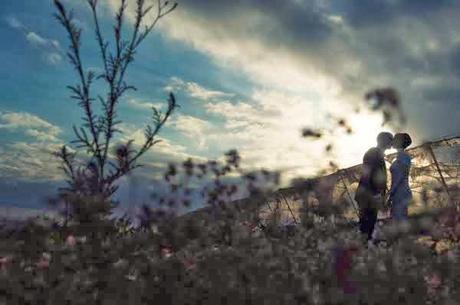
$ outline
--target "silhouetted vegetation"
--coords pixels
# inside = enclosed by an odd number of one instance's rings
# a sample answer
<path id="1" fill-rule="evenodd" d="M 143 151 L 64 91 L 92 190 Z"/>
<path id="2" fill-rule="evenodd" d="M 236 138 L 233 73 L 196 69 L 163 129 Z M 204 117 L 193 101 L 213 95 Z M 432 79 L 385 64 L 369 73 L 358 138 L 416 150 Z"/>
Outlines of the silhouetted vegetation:
<path id="1" fill-rule="evenodd" d="M 68 87 L 72 94 L 71 98 L 76 101 L 83 111 L 83 124 L 79 127 L 73 126 L 75 138 L 72 142 L 77 148 L 85 151 L 86 155 L 77 159 L 76 152 L 70 150 L 65 146 L 55 155 L 61 159 L 61 167 L 67 176 L 68 187 L 61 190 L 61 198 L 74 209 L 84 209 L 85 204 L 81 202 L 81 198 L 95 197 L 101 208 L 88 214 L 106 213 L 110 208 L 110 199 L 117 189 L 117 181 L 138 166 L 137 160 L 157 143 L 157 136 L 177 105 L 173 92 L 169 95 L 167 111 L 163 114 L 153 106 L 151 122 L 145 128 L 145 140 L 139 149 L 134 149 L 133 140 L 113 148 L 113 141 L 115 134 L 121 132 L 119 128 L 121 122 L 117 109 L 122 98 L 127 91 L 136 90 L 134 86 L 126 83 L 125 76 L 138 48 L 153 29 L 160 19 L 169 14 L 177 7 L 176 3 L 158 1 L 156 5 L 149 5 L 143 0 L 136 0 L 135 13 L 131 37 L 123 37 L 126 20 L 127 0 L 122 0 L 115 17 L 115 22 L 113 26 L 113 41 L 109 42 L 102 34 L 98 12 L 100 5 L 97 0 L 88 0 L 87 2 L 93 17 L 96 37 L 102 62 L 102 73 L 98 74 L 91 70 L 86 70 L 81 55 L 81 39 L 82 31 L 74 21 L 72 12 L 68 11 L 59 0 L 54 1 L 57 12 L 55 16 L 67 32 L 70 43 L 67 55 L 77 75 L 78 83 Z M 97 93 L 92 91 L 94 82 L 100 80 L 106 84 L 107 91 L 103 93 Z M 102 107 L 102 113 L 95 113 L 95 103 Z M 153 21 L 146 23 L 146 16 L 151 16 L 154 10 Z M 85 212 L 76 212 L 80 215 Z"/>

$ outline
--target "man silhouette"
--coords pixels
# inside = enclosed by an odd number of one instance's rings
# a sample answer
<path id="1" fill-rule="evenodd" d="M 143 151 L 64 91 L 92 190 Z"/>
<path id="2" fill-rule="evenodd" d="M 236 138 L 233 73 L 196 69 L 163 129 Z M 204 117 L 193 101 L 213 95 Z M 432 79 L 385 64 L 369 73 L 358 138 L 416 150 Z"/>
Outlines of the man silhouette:
<path id="1" fill-rule="evenodd" d="M 367 241 L 371 240 L 377 217 L 378 210 L 383 204 L 387 187 L 387 177 L 386 166 L 384 158 L 384 154 L 385 150 L 390 148 L 393 140 L 393 134 L 386 132 L 382 132 L 377 137 L 377 146 L 370 149 L 366 152 L 363 158 L 363 167 L 362 173 L 356 193 L 355 198 L 359 207 L 359 226 L 361 233 L 367 237 Z"/>

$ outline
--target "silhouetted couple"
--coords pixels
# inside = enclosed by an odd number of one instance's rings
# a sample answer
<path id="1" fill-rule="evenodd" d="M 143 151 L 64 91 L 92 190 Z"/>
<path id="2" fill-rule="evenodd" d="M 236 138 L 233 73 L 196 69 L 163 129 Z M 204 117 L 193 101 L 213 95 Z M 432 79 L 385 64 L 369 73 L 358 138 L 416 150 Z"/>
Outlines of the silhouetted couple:
<path id="1" fill-rule="evenodd" d="M 363 171 L 355 197 L 359 207 L 359 227 L 361 232 L 366 236 L 368 241 L 372 239 L 372 236 L 377 219 L 378 210 L 391 205 L 391 218 L 398 221 L 407 219 L 408 205 L 412 198 L 412 193 L 410 189 L 408 180 L 411 163 L 411 159 L 405 150 L 412 142 L 411 137 L 406 133 L 398 133 L 393 137 L 392 133 L 383 132 L 377 136 L 377 146 L 368 150 L 364 156 L 363 161 Z M 384 158 L 384 151 L 392 147 L 397 150 L 397 156 L 390 168 L 391 176 L 391 187 L 387 195 L 387 177 L 386 166 Z"/>

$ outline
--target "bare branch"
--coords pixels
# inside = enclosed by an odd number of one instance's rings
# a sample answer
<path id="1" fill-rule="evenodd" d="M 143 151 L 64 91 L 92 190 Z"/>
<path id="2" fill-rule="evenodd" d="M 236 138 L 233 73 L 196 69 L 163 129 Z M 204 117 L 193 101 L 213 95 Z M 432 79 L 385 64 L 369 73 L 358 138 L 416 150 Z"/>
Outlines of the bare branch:
<path id="1" fill-rule="evenodd" d="M 152 123 L 146 127 L 145 136 L 145 142 L 137 151 L 132 148 L 133 140 L 115 150 L 115 161 L 110 160 L 109 151 L 114 134 L 121 131 L 117 126 L 122 123 L 117 114 L 117 106 L 122 96 L 129 90 L 137 90 L 134 86 L 127 84 L 124 79 L 129 64 L 133 62 L 137 48 L 152 30 L 160 19 L 171 12 L 177 7 L 176 3 L 172 4 L 158 0 L 157 13 L 152 23 L 143 30 L 141 28 L 144 19 L 154 6 L 146 6 L 145 0 L 136 0 L 136 8 L 132 35 L 126 40 L 122 39 L 128 0 L 122 0 L 116 13 L 113 28 L 113 50 L 111 50 L 109 41 L 104 38 L 101 28 L 98 9 L 98 0 L 87 0 L 94 23 L 94 32 L 103 64 L 103 73 L 97 75 L 92 71 L 85 72 L 81 57 L 81 30 L 74 24 L 72 12 L 68 12 L 60 0 L 53 0 L 57 11 L 55 16 L 67 32 L 70 43 L 67 57 L 78 75 L 79 83 L 67 87 L 71 93 L 71 98 L 77 102 L 84 112 L 82 127 L 73 127 L 75 140 L 71 142 L 79 148 L 84 148 L 91 158 L 86 167 L 76 168 L 73 162 L 74 155 L 68 154 L 65 148 L 58 155 L 62 161 L 61 169 L 69 176 L 69 189 L 78 192 L 100 195 L 108 199 L 117 189 L 114 182 L 127 173 L 140 166 L 136 162 L 146 151 L 159 142 L 155 138 L 177 105 L 173 93 L 169 96 L 167 113 L 163 114 L 155 109 L 153 113 Z M 93 82 L 101 79 L 108 85 L 107 94 L 92 98 L 90 92 Z M 96 100 L 102 107 L 102 115 L 96 115 L 93 108 L 93 104 Z"/>
<path id="2" fill-rule="evenodd" d="M 67 31 L 70 42 L 68 56 L 72 64 L 77 71 L 80 79 L 81 86 L 73 87 L 69 87 L 76 97 L 80 98 L 80 106 L 84 109 L 88 126 L 94 140 L 94 151 L 100 154 L 98 139 L 99 137 L 99 133 L 95 126 L 95 117 L 93 113 L 92 105 L 90 95 L 90 87 L 94 78 L 94 73 L 90 72 L 85 75 L 80 54 L 80 46 L 81 30 L 73 23 L 72 13 L 67 12 L 62 4 L 59 0 L 54 0 L 54 3 L 58 11 L 56 17 Z M 94 3 L 98 1 L 93 1 Z"/>

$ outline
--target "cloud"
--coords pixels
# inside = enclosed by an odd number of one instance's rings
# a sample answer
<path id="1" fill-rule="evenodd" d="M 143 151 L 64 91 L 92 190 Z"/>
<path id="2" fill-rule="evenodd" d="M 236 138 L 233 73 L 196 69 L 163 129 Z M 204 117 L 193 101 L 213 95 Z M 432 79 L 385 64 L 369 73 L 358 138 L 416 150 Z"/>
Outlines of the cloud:
<path id="1" fill-rule="evenodd" d="M 207 89 L 194 82 L 187 82 L 177 77 L 172 77 L 169 83 L 165 88 L 166 91 L 173 91 L 171 92 L 179 91 L 183 91 L 191 97 L 194 98 L 205 101 L 207 101 L 224 98 L 225 97 L 230 97 L 234 96 L 233 94 L 220 91 Z"/>
<path id="2" fill-rule="evenodd" d="M 216 132 L 216 127 L 211 123 L 207 121 L 190 115 L 176 115 L 172 122 L 172 128 L 178 131 L 187 137 L 191 140 L 190 146 L 199 148 L 200 149 L 204 149 L 206 145 L 207 139 L 211 133 Z"/>
<path id="3" fill-rule="evenodd" d="M 48 45 L 48 41 L 37 34 L 33 32 L 30 32 L 26 34 L 26 39 L 31 43 L 40 46 L 46 46 Z"/>
<path id="4" fill-rule="evenodd" d="M 60 141 L 57 137 L 61 132 L 60 128 L 37 116 L 29 113 L 23 112 L 0 112 L 0 129 L 4 129 L 10 131 L 23 131 L 26 135 L 34 137 L 40 141 L 50 141 L 55 142 Z"/>
<path id="5" fill-rule="evenodd" d="M 128 106 L 132 108 L 142 110 L 152 110 L 152 107 L 154 107 L 157 109 L 158 109 L 162 108 L 163 104 L 161 103 L 157 103 L 143 102 L 136 99 L 129 99 L 127 102 Z"/>
<path id="6" fill-rule="evenodd" d="M 37 116 L 26 112 L 0 112 L 0 131 L 17 132 L 23 133 L 26 136 L 30 137 L 29 141 L 6 142 L 0 146 L 0 177 L 18 178 L 24 180 L 59 180 L 63 178 L 62 174 L 58 168 L 56 159 L 52 156 L 52 152 L 57 151 L 63 142 L 58 136 L 62 132 L 60 128 Z"/>
<path id="7" fill-rule="evenodd" d="M 23 29 L 25 28 L 23 24 L 17 19 L 15 17 L 9 16 L 11 17 L 7 17 L 5 20 L 10 27 L 17 29 Z"/>
<path id="8" fill-rule="evenodd" d="M 433 110 L 419 107 L 419 93 L 432 88 L 410 87 L 413 78 L 430 78 L 435 74 L 448 83 L 458 82 L 458 75 L 453 74 L 451 62 L 456 62 L 456 51 L 460 43 L 456 29 L 460 26 L 459 3 L 454 1 L 366 1 L 337 2 L 329 1 L 253 1 L 232 5 L 224 1 L 213 1 L 212 5 L 206 1 L 184 0 L 177 11 L 163 21 L 160 25 L 170 38 L 182 41 L 199 51 L 207 54 L 217 63 L 229 69 L 243 72 L 256 86 L 275 88 L 281 92 L 290 91 L 304 95 L 316 91 L 335 91 L 343 102 L 355 103 L 362 100 L 363 93 L 373 87 L 391 85 L 402 91 L 404 105 L 409 113 L 409 128 L 429 137 L 438 136 L 444 132 L 459 130 L 441 118 L 444 112 L 442 106 L 435 110 L 437 119 L 435 125 L 429 129 L 420 127 Z M 448 103 L 459 96 L 450 94 Z M 455 114 L 449 114 L 449 123 Z"/>
<path id="9" fill-rule="evenodd" d="M 459 92 L 455 86 L 460 79 L 458 71 L 455 67 L 459 57 L 460 37 L 457 30 L 460 26 L 460 3 L 456 1 L 375 0 L 367 1 L 305 1 L 257 0 L 234 3 L 228 1 L 182 0 L 177 10 L 159 23 L 160 30 L 167 39 L 177 40 L 206 55 L 223 69 L 240 75 L 252 88 L 252 94 L 245 100 L 237 101 L 229 98 L 215 97 L 202 105 L 209 113 L 223 121 L 226 128 L 222 132 L 208 135 L 207 146 L 225 147 L 228 143 L 245 149 L 256 164 L 269 164 L 273 166 L 291 162 L 300 166 L 315 162 L 316 157 L 323 158 L 321 149 L 317 144 L 298 145 L 298 128 L 302 125 L 325 126 L 329 115 L 347 117 L 357 131 L 352 137 L 337 133 L 338 158 L 347 155 L 347 163 L 360 161 L 366 146 L 374 144 L 381 122 L 375 114 L 365 111 L 358 115 L 354 114 L 355 105 L 362 105 L 364 92 L 375 87 L 392 86 L 401 92 L 403 106 L 409 120 L 405 129 L 418 141 L 460 131 L 456 123 L 460 110 L 458 106 Z M 312 156 L 309 162 L 303 158 L 308 154 Z M 108 1 L 113 8 L 118 1 Z M 281 161 L 269 156 L 276 154 Z M 184 81 L 177 81 L 185 89 Z"/>
<path id="10" fill-rule="evenodd" d="M 25 181 L 61 181 L 64 177 L 62 172 L 58 167 L 57 159 L 51 154 L 60 148 L 61 144 L 40 142 L 31 143 L 23 142 L 15 142 L 0 146 L 0 170 L 2 178 L 12 178 Z"/>
<path id="11" fill-rule="evenodd" d="M 47 142 L 45 141 L 51 142 L 55 142 L 60 140 L 55 136 L 56 135 L 50 134 L 46 131 L 43 131 L 35 129 L 27 129 L 26 131 L 25 129 L 25 134 L 34 138 L 42 142 Z"/>
<path id="12" fill-rule="evenodd" d="M 316 113 L 324 113 L 322 106 L 294 94 L 280 93 L 275 90 L 261 90 L 253 93 L 249 100 L 234 103 L 226 102 L 209 103 L 205 106 L 209 114 L 217 116 L 217 120 L 223 121 L 225 127 L 214 133 L 208 133 L 207 142 L 208 146 L 214 146 L 224 150 L 236 148 L 241 152 L 245 166 L 254 169 L 265 168 L 283 171 L 285 179 L 309 175 L 326 166 L 330 159 L 324 153 L 325 144 L 321 141 L 308 141 L 300 137 L 300 130 L 306 126 L 313 126 L 320 129 L 332 128 L 334 121 Z M 371 143 L 362 140 L 360 145 L 341 147 L 339 153 L 349 152 L 348 156 L 341 156 L 342 165 L 353 165 L 355 161 L 354 154 L 359 156 L 364 145 L 373 145 L 374 139 L 372 136 Z M 374 121 L 370 121 L 366 129 L 357 130 L 356 135 L 369 137 L 366 132 L 378 132 L 381 121 L 374 117 Z M 336 109 L 337 115 L 343 112 L 349 112 L 347 104 Z M 330 137 L 326 136 L 324 141 L 334 141 Z M 349 137 L 341 134 L 345 143 Z M 322 105 L 327 106 L 327 100 Z M 361 117 L 357 117 L 358 122 Z"/>
<path id="13" fill-rule="evenodd" d="M 400 16 L 406 16 L 424 19 L 428 17 L 428 13 L 431 14 L 447 8 L 451 8 L 455 7 L 455 1 L 449 0 L 429 0 L 425 1 L 409 0 L 393 0 L 389 1 L 379 0 L 372 0 L 366 1 L 353 0 L 342 3 L 338 1 L 338 7 L 344 14 L 347 20 L 352 24 L 359 27 L 372 26 L 391 23 Z"/>
<path id="14" fill-rule="evenodd" d="M 62 56 L 58 53 L 51 53 L 46 55 L 46 61 L 51 64 L 53 65 L 57 65 L 62 62 Z"/>
<path id="15" fill-rule="evenodd" d="M 46 38 L 31 30 L 18 19 L 14 16 L 10 16 L 5 19 L 6 23 L 12 28 L 21 31 L 27 41 L 33 46 L 39 48 L 44 52 L 43 56 L 46 62 L 52 65 L 56 65 L 62 62 L 62 49 L 59 42 L 57 40 Z"/>

